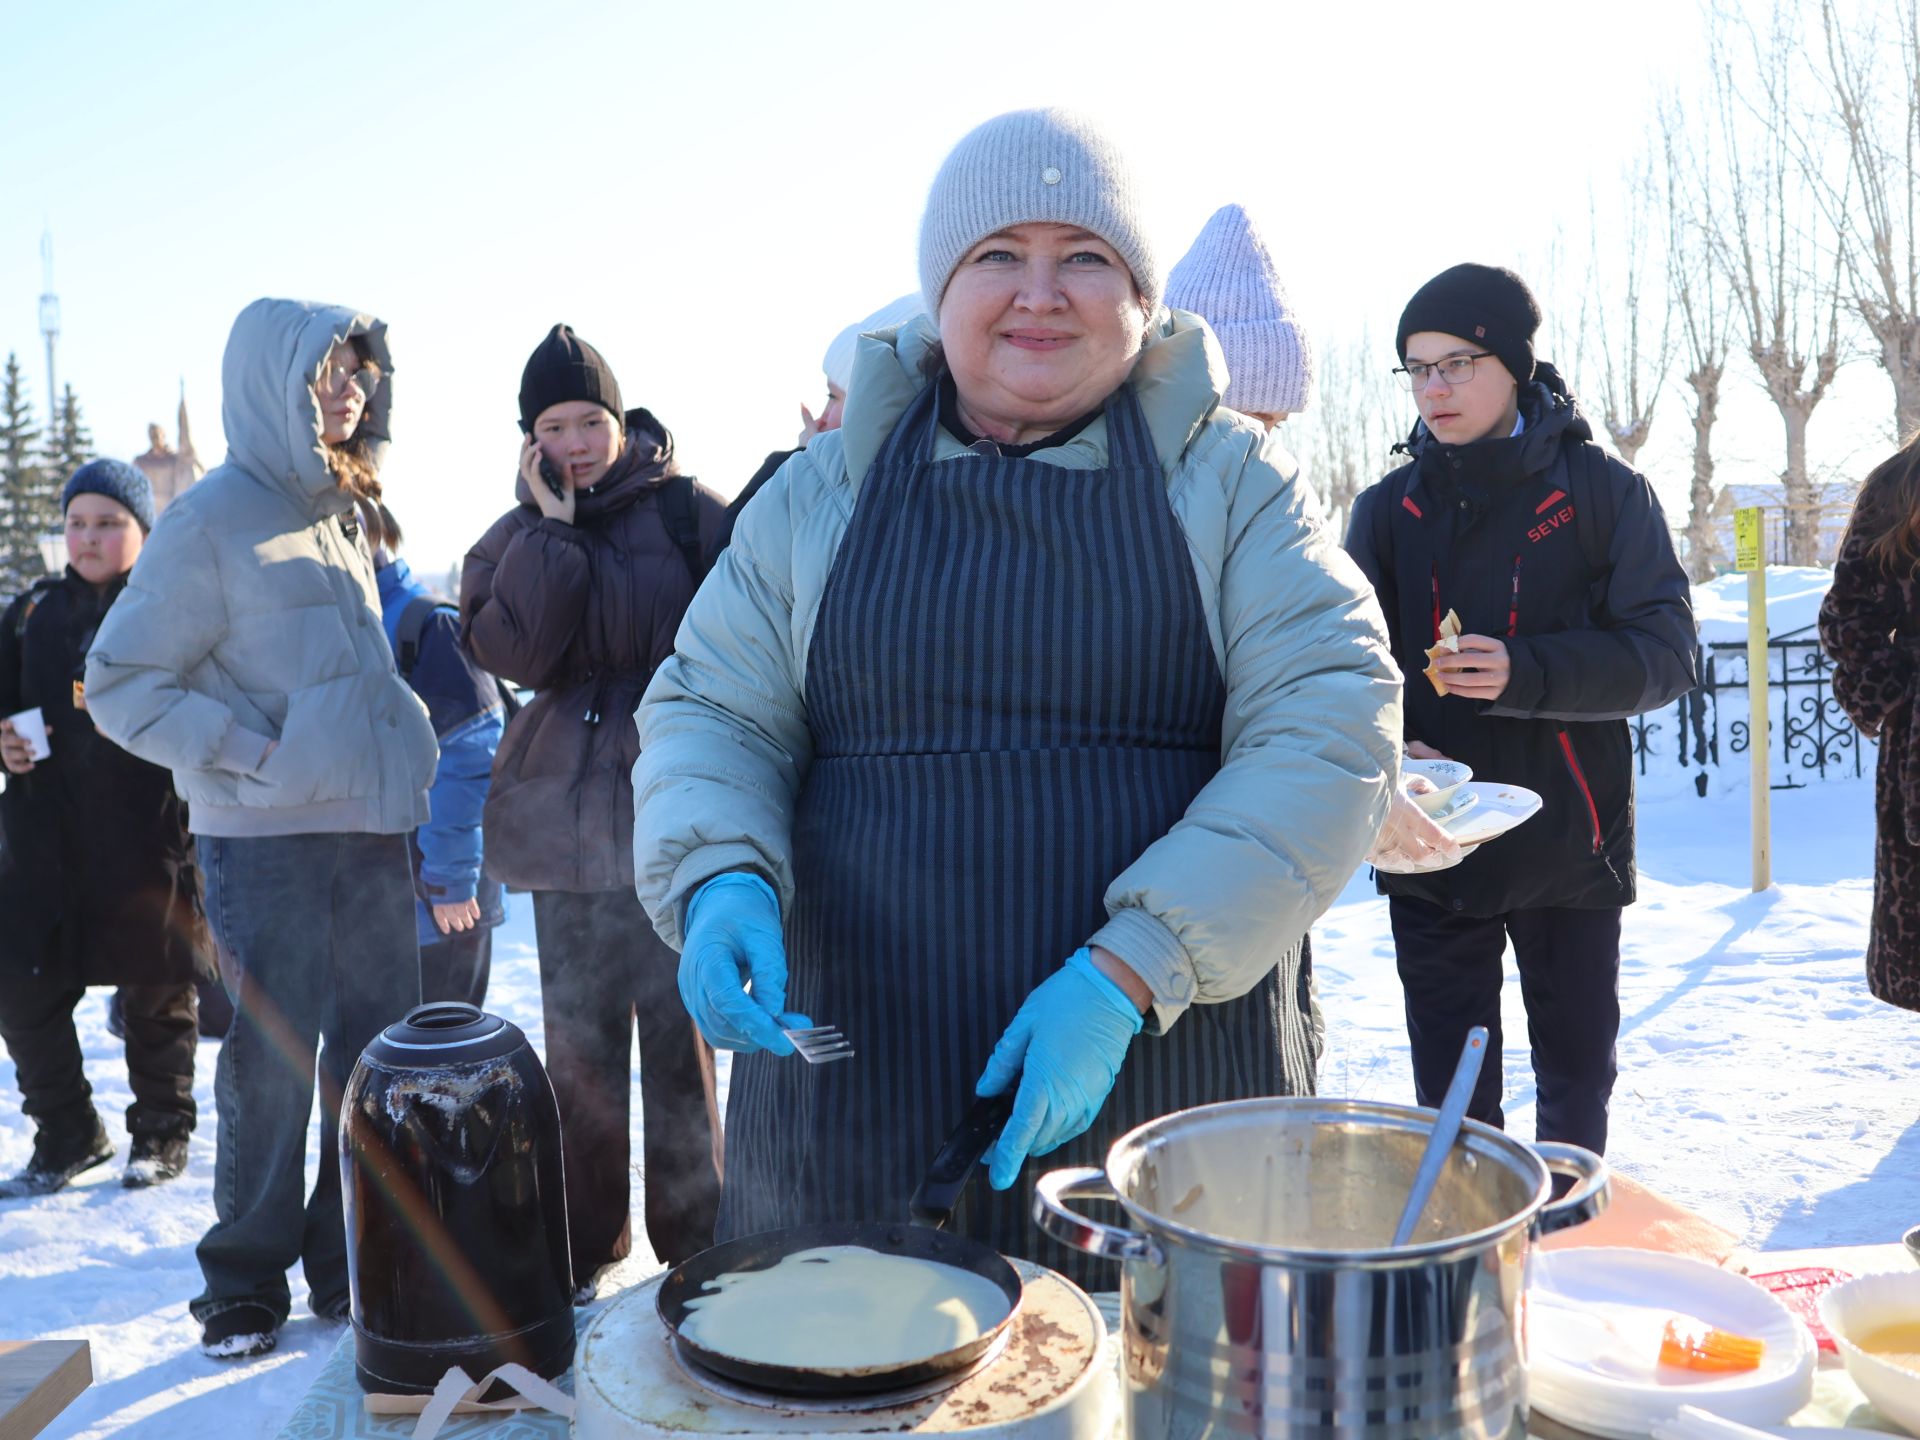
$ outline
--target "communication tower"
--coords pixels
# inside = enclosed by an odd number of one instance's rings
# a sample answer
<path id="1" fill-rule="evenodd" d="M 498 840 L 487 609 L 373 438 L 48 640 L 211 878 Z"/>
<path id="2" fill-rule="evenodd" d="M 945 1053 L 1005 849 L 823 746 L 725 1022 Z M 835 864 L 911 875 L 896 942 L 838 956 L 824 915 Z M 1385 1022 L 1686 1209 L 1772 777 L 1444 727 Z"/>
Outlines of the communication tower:
<path id="1" fill-rule="evenodd" d="M 50 429 L 55 424 L 59 412 L 55 370 L 56 341 L 59 333 L 60 305 L 53 285 L 52 262 L 53 249 L 50 228 L 45 228 L 41 243 L 41 254 L 43 262 L 43 292 L 39 298 L 39 321 L 46 348 L 48 396 L 47 422 Z"/>

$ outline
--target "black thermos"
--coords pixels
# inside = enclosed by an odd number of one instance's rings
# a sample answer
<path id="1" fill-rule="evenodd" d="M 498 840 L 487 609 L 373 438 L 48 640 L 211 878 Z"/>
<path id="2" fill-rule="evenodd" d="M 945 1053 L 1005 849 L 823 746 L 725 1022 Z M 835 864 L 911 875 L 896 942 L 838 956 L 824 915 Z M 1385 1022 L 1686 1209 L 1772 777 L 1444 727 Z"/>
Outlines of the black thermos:
<path id="1" fill-rule="evenodd" d="M 437 1003 L 418 1007 L 371 1042 L 353 1071 L 344 1096 L 341 1153 L 357 1375 L 363 1390 L 378 1393 L 427 1393 L 454 1364 L 476 1380 L 499 1364 L 516 1361 L 545 1378 L 557 1377 L 571 1365 L 575 1336 L 559 1122 L 551 1084 L 520 1029 L 469 1004 Z"/>

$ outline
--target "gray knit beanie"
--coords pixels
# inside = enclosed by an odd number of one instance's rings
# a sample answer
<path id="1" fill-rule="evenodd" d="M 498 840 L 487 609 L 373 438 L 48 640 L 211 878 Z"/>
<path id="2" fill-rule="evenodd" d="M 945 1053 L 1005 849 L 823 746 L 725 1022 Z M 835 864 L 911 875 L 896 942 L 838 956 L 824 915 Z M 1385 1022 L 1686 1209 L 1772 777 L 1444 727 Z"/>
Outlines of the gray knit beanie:
<path id="1" fill-rule="evenodd" d="M 1143 223 L 1133 174 L 1115 145 L 1085 117 L 1060 108 L 1008 112 L 984 123 L 965 136 L 946 157 L 929 192 L 920 230 L 919 273 L 928 314 L 935 316 L 950 279 L 966 253 L 984 237 L 1016 224 L 1045 222 L 1075 225 L 1102 238 L 1119 253 L 1150 309 L 1160 302 L 1160 271 Z"/>
<path id="2" fill-rule="evenodd" d="M 1229 203 L 1212 215 L 1189 251 L 1169 272 L 1166 299 L 1169 307 L 1194 312 L 1206 320 L 1218 339 L 1228 363 L 1229 383 L 1223 399 L 1227 406 L 1248 414 L 1294 414 L 1306 408 L 1312 399 L 1315 366 L 1312 346 L 1292 310 L 1268 248 L 1243 207 Z"/>

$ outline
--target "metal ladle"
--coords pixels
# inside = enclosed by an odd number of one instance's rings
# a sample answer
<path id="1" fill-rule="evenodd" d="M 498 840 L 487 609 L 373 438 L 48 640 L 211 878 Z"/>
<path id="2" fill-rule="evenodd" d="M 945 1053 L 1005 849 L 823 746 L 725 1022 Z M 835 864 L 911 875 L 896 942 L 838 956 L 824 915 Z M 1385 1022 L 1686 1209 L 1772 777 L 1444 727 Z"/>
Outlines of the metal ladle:
<path id="1" fill-rule="evenodd" d="M 1484 1060 L 1489 1034 L 1485 1026 L 1475 1026 L 1469 1032 L 1457 1067 L 1437 1114 L 1436 1120 L 1418 1167 L 1409 1197 L 1395 1230 L 1392 1245 L 1397 1248 L 1408 1244 L 1457 1137 Z"/>

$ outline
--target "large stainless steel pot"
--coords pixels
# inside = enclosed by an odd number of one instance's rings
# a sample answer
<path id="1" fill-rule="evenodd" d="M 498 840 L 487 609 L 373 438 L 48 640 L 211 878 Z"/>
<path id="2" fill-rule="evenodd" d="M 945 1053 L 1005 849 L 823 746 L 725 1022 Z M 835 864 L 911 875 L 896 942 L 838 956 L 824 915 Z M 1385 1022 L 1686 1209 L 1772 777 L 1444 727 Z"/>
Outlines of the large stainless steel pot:
<path id="1" fill-rule="evenodd" d="M 1600 1214 L 1608 1199 L 1607 1166 L 1598 1156 L 1572 1145 L 1525 1144 L 1470 1120 L 1444 1167 L 1413 1244 L 1394 1250 L 1389 1242 L 1435 1116 L 1430 1110 L 1353 1101 L 1273 1098 L 1196 1108 L 1140 1126 L 1113 1145 L 1106 1167 L 1054 1171 L 1038 1183 L 1033 1215 L 1043 1230 L 1062 1242 L 1121 1262 L 1124 1361 L 1130 1440 L 1190 1440 L 1218 1436 L 1400 1440 L 1521 1440 L 1528 1421 L 1524 1289 L 1532 1240 Z M 1068 1207 L 1076 1199 L 1118 1200 L 1134 1229 L 1095 1222 Z M 1556 1173 L 1578 1181 L 1563 1200 L 1551 1200 Z"/>

